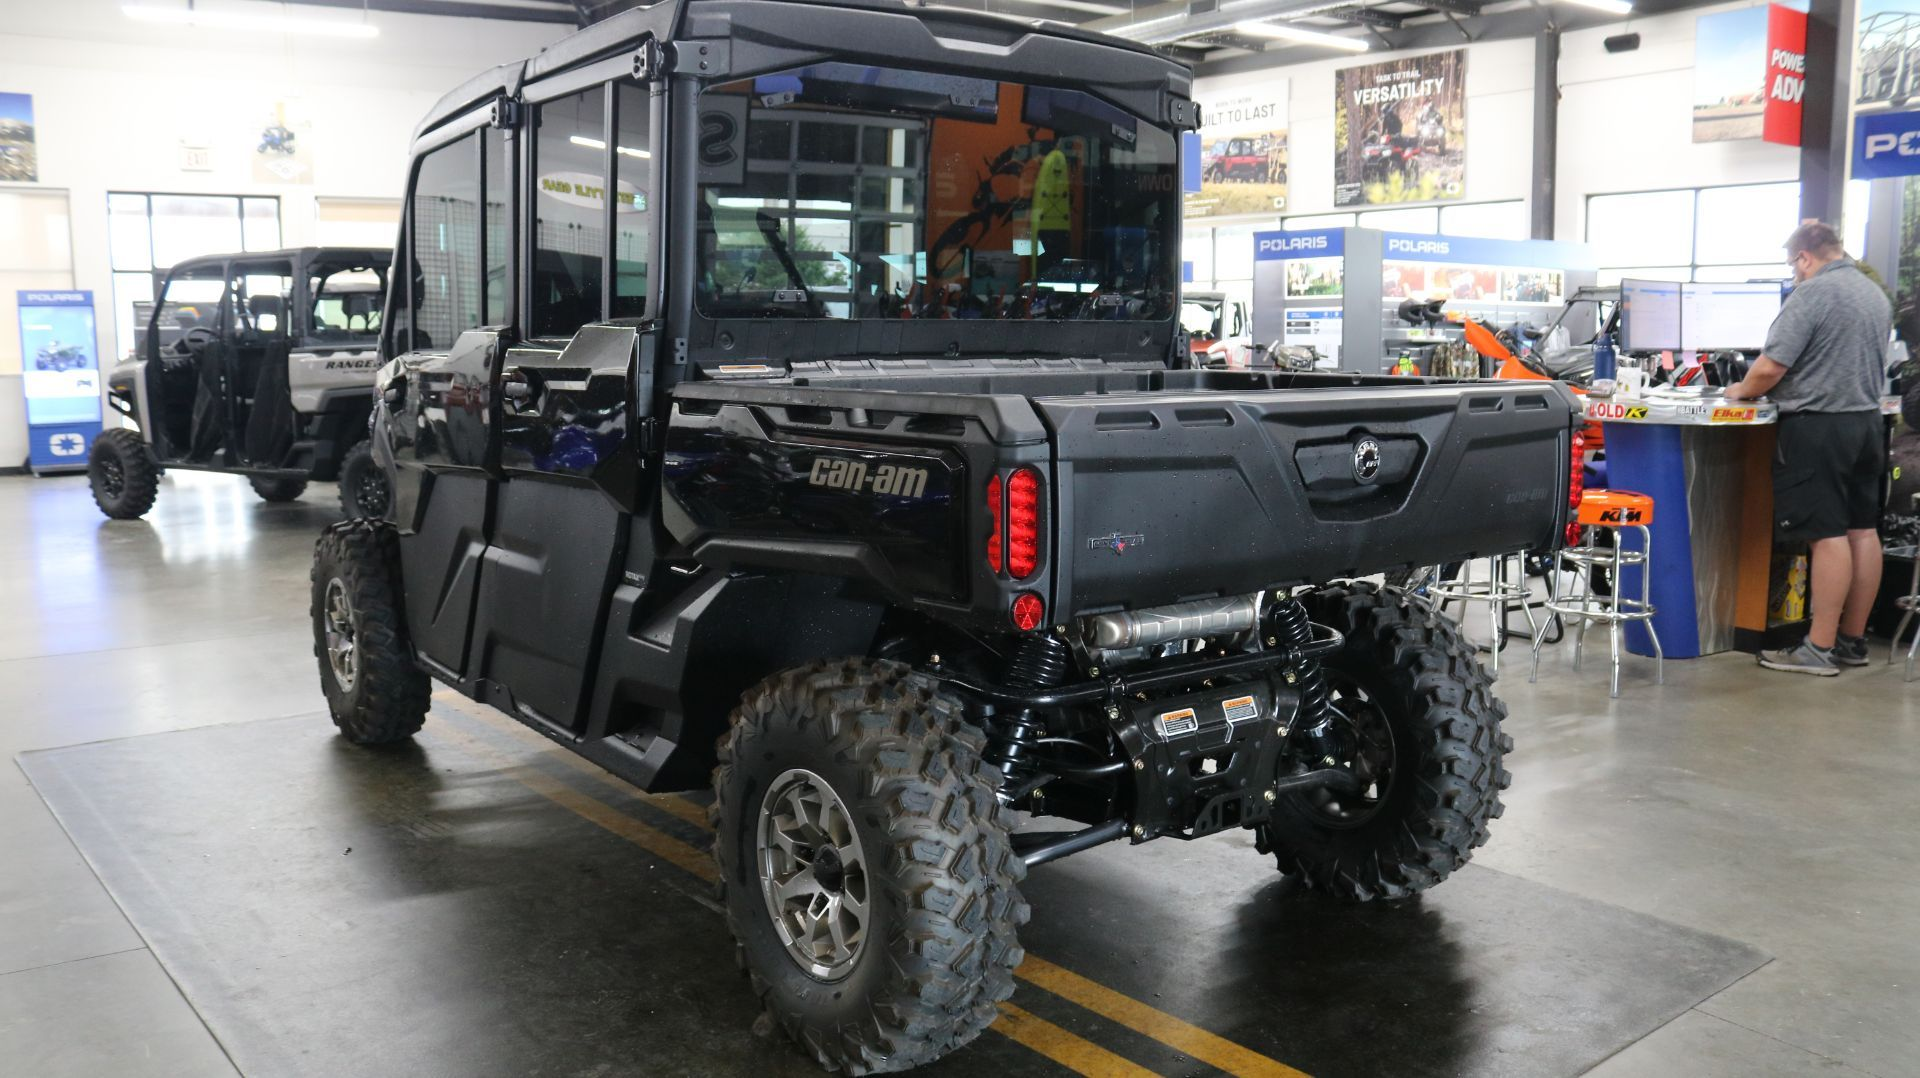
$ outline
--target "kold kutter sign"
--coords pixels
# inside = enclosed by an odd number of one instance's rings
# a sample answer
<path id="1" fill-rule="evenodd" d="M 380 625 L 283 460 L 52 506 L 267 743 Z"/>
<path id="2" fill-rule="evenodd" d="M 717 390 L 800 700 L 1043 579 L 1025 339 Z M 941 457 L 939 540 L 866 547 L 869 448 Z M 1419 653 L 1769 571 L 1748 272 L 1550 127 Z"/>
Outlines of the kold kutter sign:
<path id="1" fill-rule="evenodd" d="M 1807 14 L 1776 4 L 1768 8 L 1766 93 L 1762 136 L 1765 141 L 1794 146 L 1801 145 L 1803 99 L 1804 98 Z"/>

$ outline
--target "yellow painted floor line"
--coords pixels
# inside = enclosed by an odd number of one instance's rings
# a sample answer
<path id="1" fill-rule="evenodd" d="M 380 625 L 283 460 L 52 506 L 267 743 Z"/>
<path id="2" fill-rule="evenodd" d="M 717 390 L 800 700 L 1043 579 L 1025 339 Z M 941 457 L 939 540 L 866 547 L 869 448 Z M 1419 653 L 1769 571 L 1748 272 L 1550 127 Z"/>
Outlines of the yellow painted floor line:
<path id="1" fill-rule="evenodd" d="M 718 879 L 718 870 L 710 854 L 654 828 L 539 770 L 508 759 L 473 736 L 442 724 L 442 730 L 468 750 L 487 758 L 512 778 L 540 795 L 705 881 L 712 882 Z"/>
<path id="2" fill-rule="evenodd" d="M 1099 1077 L 1156 1078 L 1156 1072 L 1146 1069 L 1115 1053 L 1007 1002 L 998 1004 L 1001 1017 L 989 1028 L 1079 1074 Z"/>
<path id="3" fill-rule="evenodd" d="M 1029 953 L 1015 972 L 1017 977 L 1117 1023 L 1144 1034 L 1191 1057 L 1242 1078 L 1305 1078 L 1304 1073 L 1175 1017 Z"/>
<path id="4" fill-rule="evenodd" d="M 434 701 L 511 736 L 531 747 L 536 747 L 561 763 L 615 792 L 635 797 L 648 805 L 708 832 L 712 831 L 705 806 L 677 794 L 654 794 L 645 792 L 612 774 L 599 765 L 553 743 L 515 719 L 448 689 L 434 693 Z"/>
<path id="5" fill-rule="evenodd" d="M 717 868 L 708 854 L 659 831 L 534 768 L 517 764 L 466 732 L 441 723 L 440 731 L 464 748 L 500 768 L 502 772 L 534 792 L 708 882 L 717 879 Z M 1001 1017 L 990 1028 L 1080 1074 L 1092 1076 L 1155 1076 L 1155 1072 L 1140 1067 L 1114 1053 L 1012 1005 L 1002 1003 Z"/>
<path id="6" fill-rule="evenodd" d="M 1239 1078 L 1307 1078 L 1305 1073 L 1159 1010 L 1028 952 L 1016 976 L 1042 989 Z M 710 854 L 656 829 L 532 767 L 513 762 L 470 735 L 442 724 L 455 739 L 494 761 L 514 778 L 539 794 L 708 882 L 718 877 Z M 1013 1005 L 1001 1003 L 1002 1018 L 991 1028 L 1083 1075 L 1149 1075 L 1154 1074 L 1107 1050 Z M 508 716 L 491 716 L 491 709 L 452 692 L 435 692 L 435 700 L 496 729 L 511 729 L 518 739 L 560 759 L 610 789 L 641 796 L 647 803 L 708 831 L 704 807 L 674 795 L 646 795 L 587 760 L 550 743 Z"/>

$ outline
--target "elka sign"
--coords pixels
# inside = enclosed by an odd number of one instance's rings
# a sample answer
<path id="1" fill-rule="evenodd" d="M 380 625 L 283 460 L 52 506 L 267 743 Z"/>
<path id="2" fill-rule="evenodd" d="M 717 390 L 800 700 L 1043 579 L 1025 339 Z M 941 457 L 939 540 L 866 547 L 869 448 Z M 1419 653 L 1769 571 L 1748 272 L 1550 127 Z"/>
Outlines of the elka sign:
<path id="1" fill-rule="evenodd" d="M 1770 5 L 1768 11 L 1766 92 L 1762 136 L 1765 141 L 1794 146 L 1801 144 L 1803 98 L 1805 86 L 1806 14 L 1780 5 Z"/>

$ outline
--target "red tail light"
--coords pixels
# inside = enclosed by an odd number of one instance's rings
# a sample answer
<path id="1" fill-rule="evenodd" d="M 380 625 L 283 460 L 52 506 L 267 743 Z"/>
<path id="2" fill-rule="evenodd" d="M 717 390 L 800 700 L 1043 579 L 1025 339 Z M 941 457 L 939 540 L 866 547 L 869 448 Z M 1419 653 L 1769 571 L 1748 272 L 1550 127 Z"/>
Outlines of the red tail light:
<path id="1" fill-rule="evenodd" d="M 1032 468 L 1020 468 L 1013 472 L 1007 484 L 1008 521 L 1007 534 L 1008 538 L 1007 561 L 1009 570 L 1016 579 L 1025 579 L 1033 575 L 1038 565 L 1040 536 L 1039 525 L 1040 477 Z"/>
<path id="2" fill-rule="evenodd" d="M 1003 562 L 1002 505 L 1002 480 L 996 475 L 990 479 L 986 493 L 986 501 L 987 513 L 991 522 L 990 534 L 988 538 L 987 559 L 992 570 L 997 574 L 1001 571 Z"/>
<path id="3" fill-rule="evenodd" d="M 1568 509 L 1569 517 L 1565 532 L 1566 544 L 1570 546 L 1578 545 L 1582 529 L 1575 519 L 1584 491 L 1584 463 L 1585 439 L 1583 434 L 1577 431 L 1572 434 Z"/>

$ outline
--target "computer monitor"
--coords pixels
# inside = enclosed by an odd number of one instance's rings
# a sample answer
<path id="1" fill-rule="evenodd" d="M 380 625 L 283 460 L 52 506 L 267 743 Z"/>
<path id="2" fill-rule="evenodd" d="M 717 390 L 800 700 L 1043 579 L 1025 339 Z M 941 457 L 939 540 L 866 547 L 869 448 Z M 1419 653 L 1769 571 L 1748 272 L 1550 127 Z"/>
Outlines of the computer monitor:
<path id="1" fill-rule="evenodd" d="M 1679 282 L 1625 279 L 1620 282 L 1621 306 L 1621 349 L 1629 351 L 1676 351 L 1681 345 L 1681 295 L 1683 286 Z"/>
<path id="2" fill-rule="evenodd" d="M 1745 283 L 1695 283 L 1686 285 L 1681 296 L 1681 348 L 1686 351 L 1757 350 L 1763 347 L 1768 329 L 1779 312 L 1782 302 L 1780 282 L 1764 281 Z"/>

